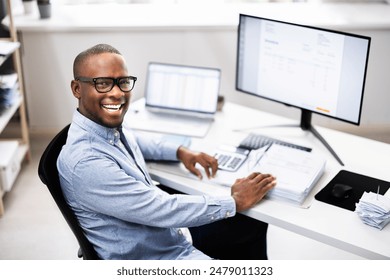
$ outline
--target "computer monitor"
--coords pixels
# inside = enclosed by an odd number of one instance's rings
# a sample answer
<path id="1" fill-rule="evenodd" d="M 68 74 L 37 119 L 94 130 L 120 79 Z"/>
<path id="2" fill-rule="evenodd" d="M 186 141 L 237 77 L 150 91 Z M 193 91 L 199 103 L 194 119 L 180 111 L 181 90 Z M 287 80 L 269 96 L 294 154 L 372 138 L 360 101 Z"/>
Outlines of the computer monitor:
<path id="1" fill-rule="evenodd" d="M 236 89 L 239 91 L 301 109 L 301 119 L 300 128 L 313 132 L 342 164 L 337 155 L 311 124 L 311 115 L 314 113 L 356 125 L 360 125 L 361 112 L 371 37 L 337 31 L 248 15 L 240 14 L 238 30 L 237 62 L 236 75 Z"/>

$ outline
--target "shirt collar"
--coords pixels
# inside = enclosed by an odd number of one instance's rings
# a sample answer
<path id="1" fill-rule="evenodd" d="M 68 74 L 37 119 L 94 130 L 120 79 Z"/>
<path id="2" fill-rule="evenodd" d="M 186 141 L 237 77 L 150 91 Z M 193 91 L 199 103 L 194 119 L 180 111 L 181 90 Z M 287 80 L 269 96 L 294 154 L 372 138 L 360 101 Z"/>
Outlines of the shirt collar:
<path id="1" fill-rule="evenodd" d="M 77 110 L 74 113 L 73 118 L 73 122 L 75 123 L 87 131 L 98 135 L 106 140 L 111 144 L 114 144 L 118 142 L 120 138 L 119 130 L 122 127 L 118 128 L 111 128 L 103 126 L 91 120 L 83 115 Z"/>

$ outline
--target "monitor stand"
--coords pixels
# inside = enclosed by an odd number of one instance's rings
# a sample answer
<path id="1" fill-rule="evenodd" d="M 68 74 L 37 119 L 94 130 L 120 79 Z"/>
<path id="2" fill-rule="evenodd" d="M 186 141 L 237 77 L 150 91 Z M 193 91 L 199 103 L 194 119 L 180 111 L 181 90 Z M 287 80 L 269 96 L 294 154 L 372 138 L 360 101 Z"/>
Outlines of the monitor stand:
<path id="1" fill-rule="evenodd" d="M 301 109 L 301 120 L 300 125 L 292 124 L 279 125 L 275 125 L 267 126 L 268 127 L 299 127 L 303 130 L 307 130 L 311 132 L 316 137 L 317 137 L 330 152 L 343 167 L 345 165 L 344 164 L 337 154 L 333 149 L 321 135 L 316 129 L 312 126 L 311 121 L 312 112 L 309 111 L 304 109 Z"/>
<path id="2" fill-rule="evenodd" d="M 312 112 L 309 111 L 304 109 L 300 109 L 302 110 L 300 127 L 304 130 L 308 130 L 312 132 L 314 136 L 318 138 L 323 144 L 331 153 L 342 166 L 344 166 L 344 164 L 337 154 L 333 149 L 321 135 L 316 129 L 312 126 L 311 121 Z"/>

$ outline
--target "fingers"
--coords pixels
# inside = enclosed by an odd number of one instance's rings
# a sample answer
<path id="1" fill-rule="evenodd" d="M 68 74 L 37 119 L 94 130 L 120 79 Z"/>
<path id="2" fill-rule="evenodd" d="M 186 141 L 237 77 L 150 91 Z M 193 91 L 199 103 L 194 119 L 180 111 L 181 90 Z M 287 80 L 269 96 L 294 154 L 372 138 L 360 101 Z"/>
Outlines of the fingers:
<path id="1" fill-rule="evenodd" d="M 276 185 L 276 178 L 270 174 L 263 174 L 259 172 L 256 172 L 252 173 L 246 178 L 249 179 L 254 185 L 260 187 L 258 188 L 259 192 L 266 194 L 266 193 Z"/>
<path id="2" fill-rule="evenodd" d="M 272 175 L 268 174 L 263 174 L 259 172 L 254 172 L 247 176 L 248 179 L 253 180 L 254 180 L 256 184 L 257 183 L 258 183 L 262 181 L 267 178 L 272 177 L 273 177 Z"/>
<path id="3" fill-rule="evenodd" d="M 205 173 L 208 178 L 215 177 L 216 173 L 218 169 L 218 163 L 216 159 L 204 153 L 199 153 L 193 160 L 190 164 L 186 165 L 187 169 L 192 173 L 198 177 L 199 179 L 203 179 L 202 173 L 201 172 L 196 166 L 197 163 L 201 165 L 204 169 Z"/>
<path id="4" fill-rule="evenodd" d="M 268 174 L 266 174 L 270 176 L 268 176 L 264 178 L 256 183 L 259 187 L 258 189 L 258 193 L 259 193 L 261 197 L 259 200 L 260 201 L 267 193 L 270 190 L 276 186 L 276 179 L 275 177 Z M 258 177 L 260 177 L 259 175 Z M 255 179 L 257 179 L 256 177 Z"/>
<path id="5" fill-rule="evenodd" d="M 253 206 L 261 200 L 262 200 L 269 190 L 276 186 L 276 178 L 269 174 L 262 174 L 258 172 L 254 172 L 249 175 L 245 178 L 237 179 L 231 190 L 233 198 L 235 199 L 236 204 L 236 208 L 238 212 L 246 210 Z"/>
<path id="6" fill-rule="evenodd" d="M 253 179 L 257 176 L 261 174 L 260 172 L 255 172 L 251 173 L 251 174 L 247 176 L 247 178 L 252 180 Z"/>
<path id="7" fill-rule="evenodd" d="M 199 163 L 205 171 L 205 173 L 208 178 L 215 177 L 218 168 L 218 164 L 217 160 L 213 157 L 205 153 L 194 152 L 188 149 L 181 146 L 177 152 L 177 158 L 182 161 L 184 165 L 189 171 L 195 175 L 200 179 L 203 177 L 201 171 L 195 166 Z"/>
<path id="8" fill-rule="evenodd" d="M 265 176 L 261 177 L 263 176 L 258 176 L 253 180 L 256 180 L 257 183 L 260 184 L 261 188 L 261 192 L 265 194 L 264 195 L 270 190 L 276 186 L 276 178 L 273 176 L 269 174 L 261 174 Z"/>
<path id="9" fill-rule="evenodd" d="M 212 156 L 208 163 L 209 164 L 208 167 L 205 168 L 208 178 L 213 177 L 215 177 L 216 174 L 218 169 L 218 164 L 217 160 L 213 157 Z M 211 170 L 211 174 L 210 172 Z"/>
<path id="10" fill-rule="evenodd" d="M 204 168 L 206 175 L 208 178 L 215 177 L 216 173 L 218 169 L 218 164 L 217 160 L 213 157 L 203 153 L 202 152 L 199 156 L 198 163 Z"/>
<path id="11" fill-rule="evenodd" d="M 188 170 L 195 175 L 201 180 L 203 177 L 201 173 L 195 166 L 196 165 L 190 165 L 192 166 L 187 166 Z"/>

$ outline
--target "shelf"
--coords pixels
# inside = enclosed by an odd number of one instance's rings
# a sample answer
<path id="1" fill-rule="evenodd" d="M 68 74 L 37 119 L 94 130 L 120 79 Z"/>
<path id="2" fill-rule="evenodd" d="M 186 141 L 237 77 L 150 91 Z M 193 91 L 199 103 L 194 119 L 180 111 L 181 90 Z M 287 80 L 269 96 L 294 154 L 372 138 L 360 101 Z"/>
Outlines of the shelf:
<path id="1" fill-rule="evenodd" d="M 29 137 L 27 119 L 24 101 L 24 88 L 20 55 L 20 45 L 13 22 L 11 4 L 12 0 L 7 0 L 7 15 L 10 21 L 9 28 L 10 34 L 10 38 L 1 38 L 0 41 L 1 50 L 0 61 L 0 65 L 9 57 L 13 57 L 13 65 L 16 71 L 18 87 L 16 87 L 17 91 L 15 94 L 13 105 L 8 108 L 0 110 L 0 135 L 8 128 L 11 121 L 19 110 L 19 114 L 17 119 L 18 130 L 19 128 L 21 137 L 14 139 L 10 139 L 6 136 L 0 137 L 0 141 L 17 141 L 17 146 L 13 145 L 13 152 L 16 152 L 11 155 L 11 163 L 6 162 L 6 171 L 12 170 L 11 175 L 5 171 L 2 175 L 6 177 L 2 179 L 10 179 L 7 182 L 7 186 L 5 190 L 0 188 L 0 216 L 4 215 L 4 207 L 2 199 L 5 192 L 11 191 L 15 177 L 9 177 L 12 176 L 18 176 L 23 161 L 30 160 L 30 156 Z M 15 166 L 13 164 L 19 168 L 17 169 L 11 169 Z M 8 42 L 11 44 L 5 44 L 2 42 Z M 15 124 L 12 121 L 12 126 Z"/>

